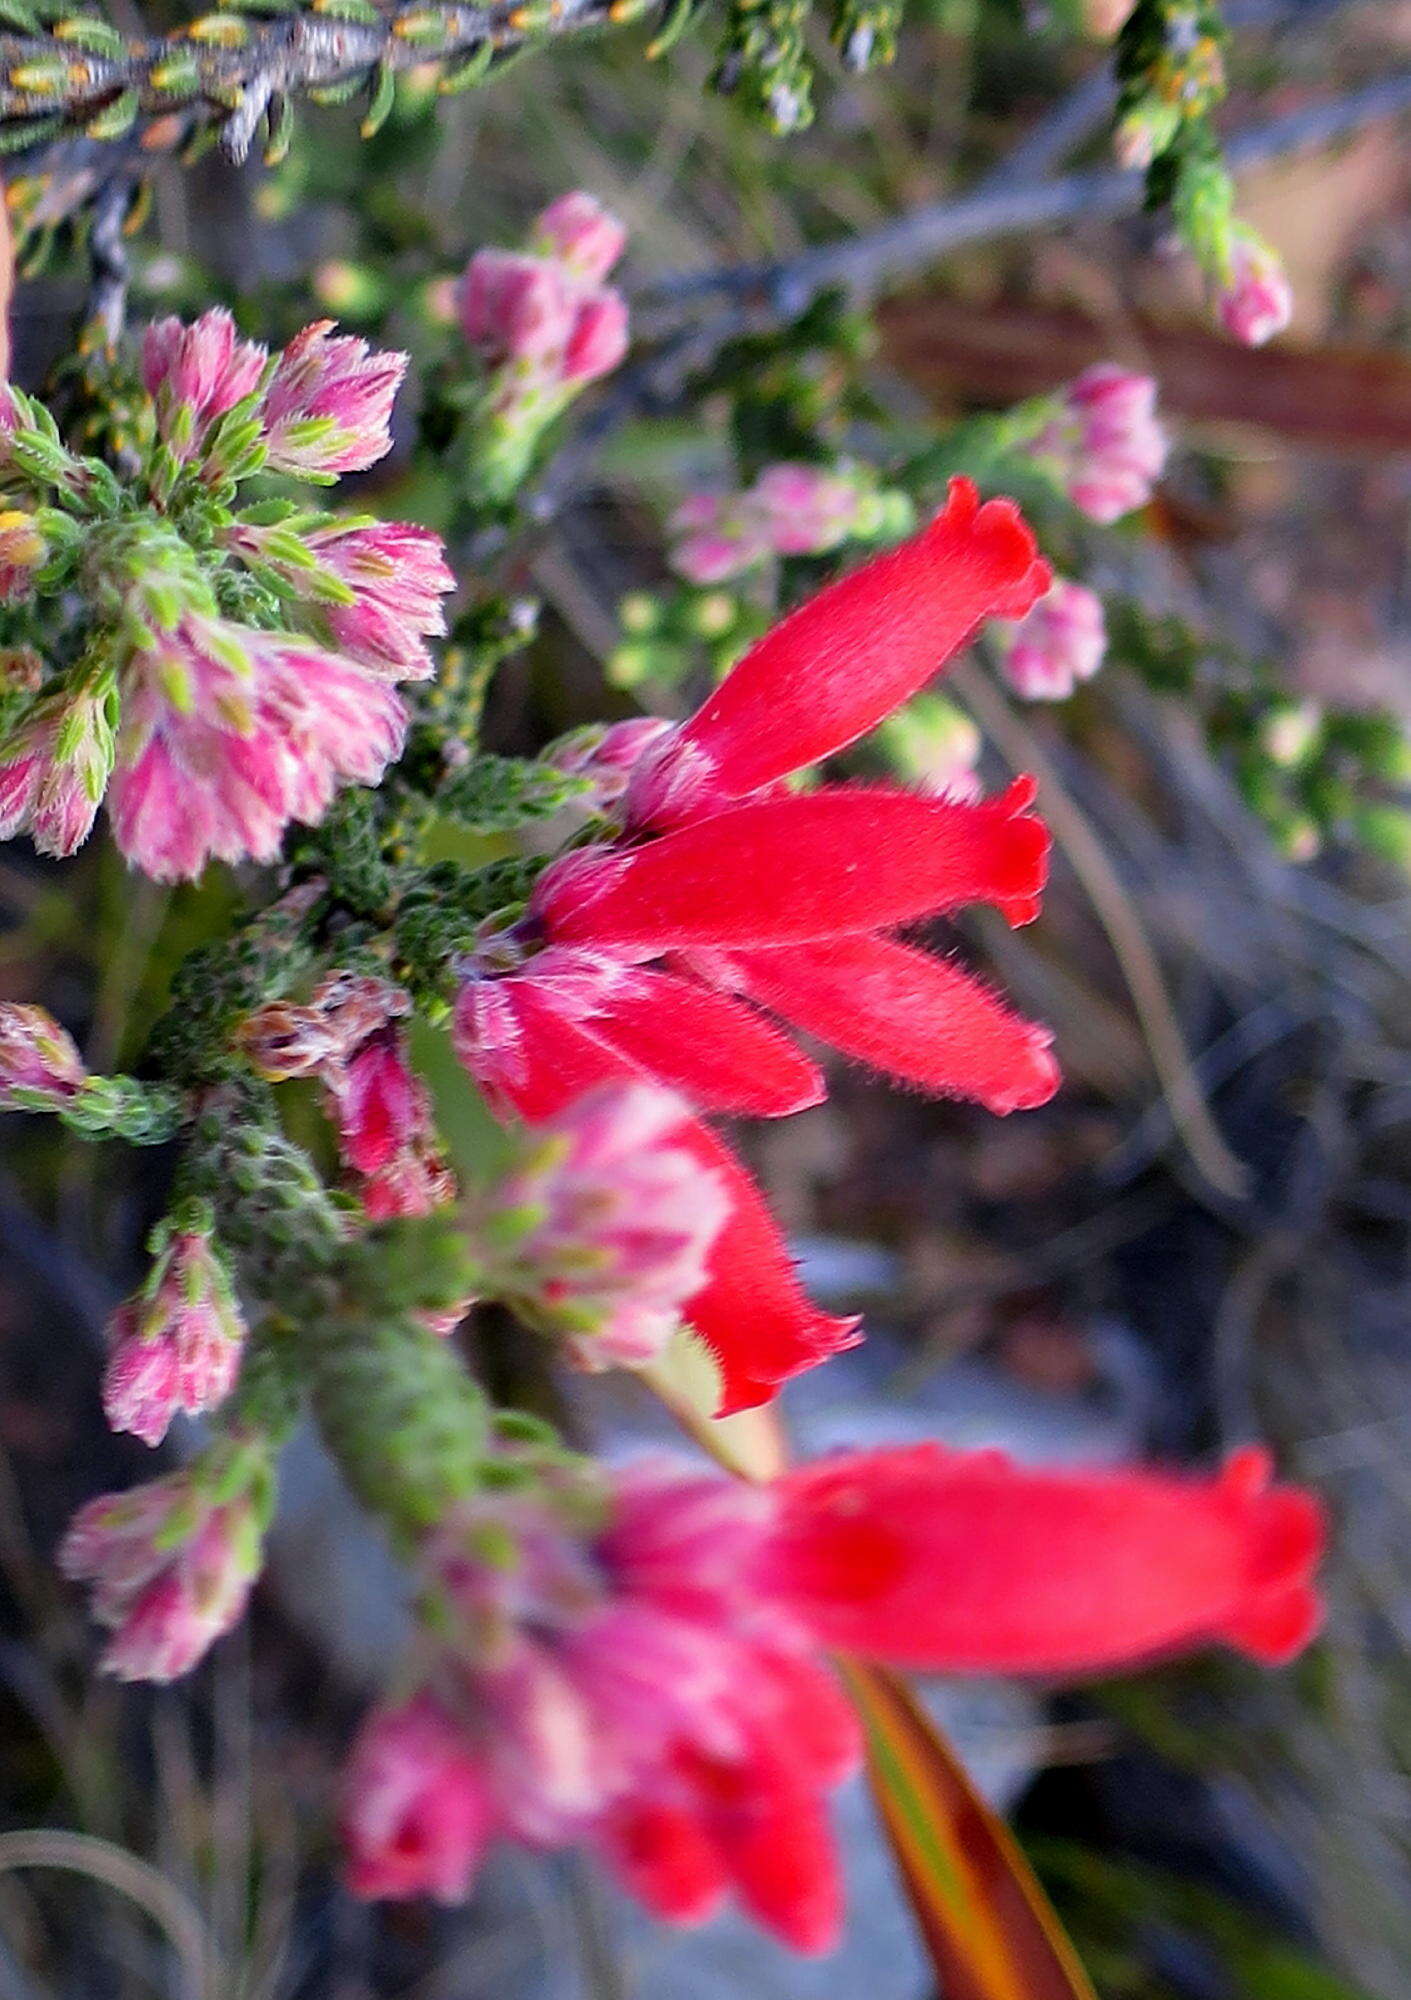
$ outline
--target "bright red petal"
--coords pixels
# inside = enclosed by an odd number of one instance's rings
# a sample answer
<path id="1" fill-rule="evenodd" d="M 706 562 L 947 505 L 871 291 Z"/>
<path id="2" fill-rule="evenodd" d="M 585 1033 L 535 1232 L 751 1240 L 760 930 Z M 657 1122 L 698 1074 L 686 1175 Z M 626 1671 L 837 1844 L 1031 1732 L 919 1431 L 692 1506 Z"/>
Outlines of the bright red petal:
<path id="1" fill-rule="evenodd" d="M 593 1838 L 602 1858 L 624 1889 L 664 1921 L 685 1926 L 700 1924 L 716 1912 L 730 1884 L 724 1860 L 695 1815 L 678 1805 L 628 1802 L 611 1813 Z"/>
<path id="2" fill-rule="evenodd" d="M 842 1928 L 844 1900 L 837 1853 L 824 1800 L 762 1741 L 749 1758 L 733 1765 L 699 1757 L 690 1761 L 698 1809 L 713 1846 L 719 1851 L 741 1902 L 753 1917 L 797 1952 L 820 1955 L 836 1947 Z"/>
<path id="3" fill-rule="evenodd" d="M 963 1453 L 924 1446 L 839 1456 L 789 1474 L 780 1482 L 782 1525 L 775 1553 L 776 1584 L 824 1644 L 896 1665 L 945 1672 L 1061 1674 L 1104 1672 L 1220 1639 L 1268 1663 L 1287 1659 L 1313 1636 L 1321 1614 L 1312 1580 L 1325 1538 L 1318 1500 L 1300 1488 L 1271 1486 L 1266 1455 L 1241 1453 L 1215 1478 L 1181 1478 L 1148 1471 L 1080 1472 L 1021 1469 L 997 1453 Z"/>
<path id="4" fill-rule="evenodd" d="M 722 954 L 743 993 L 858 1061 L 936 1094 L 973 1098 L 998 1114 L 1037 1107 L 1052 1097 L 1060 1080 L 1047 1029 L 1018 1017 L 961 967 L 889 939 L 863 936 L 771 950 L 745 950 Z"/>
<path id="5" fill-rule="evenodd" d="M 568 856 L 545 871 L 530 907 L 554 943 L 591 946 L 649 957 L 664 951 L 694 947 L 793 944 L 884 929 L 977 902 L 994 904 L 1015 924 L 1035 917 L 1046 874 L 1049 839 L 1041 822 L 1028 811 L 1034 799 L 1034 781 L 1022 777 L 996 798 L 977 804 L 922 797 L 905 791 L 852 786 L 746 803 L 630 850 L 588 849 Z"/>
<path id="6" fill-rule="evenodd" d="M 1038 556 L 1033 536 L 1012 502 L 1000 498 L 981 506 L 971 481 L 955 479 L 944 510 L 919 534 L 826 588 L 753 645 L 697 713 L 655 757 L 648 759 L 629 802 L 637 826 L 678 824 L 714 803 L 744 796 L 853 743 L 914 693 L 992 616 L 1022 617 L 1048 586 L 1051 574 Z"/>
<path id="7" fill-rule="evenodd" d="M 745 1005 L 692 980 L 657 970 L 638 969 L 605 1001 L 602 1012 L 589 1023 L 590 1031 L 688 1099 L 698 1110 L 750 1116 L 785 1116 L 819 1103 L 827 1092 L 822 1076 L 787 1037 Z"/>
<path id="8" fill-rule="evenodd" d="M 815 1307 L 802 1290 L 781 1235 L 757 1186 L 736 1157 L 708 1128 L 692 1121 L 673 1136 L 674 1143 L 686 1143 L 700 1160 L 724 1178 L 732 1204 L 730 1216 L 715 1243 L 708 1283 L 688 1304 L 687 1316 L 711 1352 L 722 1374 L 719 1417 L 772 1400 L 781 1383 L 858 1343 L 857 1320 L 832 1318 Z"/>

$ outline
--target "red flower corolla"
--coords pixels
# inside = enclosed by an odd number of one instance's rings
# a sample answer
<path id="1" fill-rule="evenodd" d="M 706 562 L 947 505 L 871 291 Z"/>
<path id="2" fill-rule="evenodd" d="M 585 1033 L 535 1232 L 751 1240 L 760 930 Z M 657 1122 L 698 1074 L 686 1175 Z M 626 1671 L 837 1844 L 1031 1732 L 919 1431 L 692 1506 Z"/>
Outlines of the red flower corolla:
<path id="1" fill-rule="evenodd" d="M 698 1924 L 733 1894 L 757 1921 L 800 1952 L 825 1952 L 838 1940 L 845 1902 L 826 1801 L 860 1759 L 859 1729 L 819 1655 L 835 1645 L 883 1662 L 945 1672 L 1086 1673 L 1222 1640 L 1262 1660 L 1285 1660 L 1312 1636 L 1320 1611 L 1311 1584 L 1323 1537 L 1318 1502 L 1300 1490 L 1273 1486 L 1263 1452 L 1238 1453 L 1216 1478 L 1022 1470 L 1001 1457 L 922 1446 L 841 1455 L 787 1475 L 763 1490 L 658 1460 L 615 1470 L 594 1490 L 485 1496 L 446 1521 L 428 1546 L 427 1598 L 435 1633 L 407 1701 L 373 1711 L 353 1756 L 344 1819 L 353 1888 L 366 1895 L 464 1895 L 492 1839 L 550 1848 L 581 1840 L 659 1917 Z"/>
<path id="2" fill-rule="evenodd" d="M 989 802 L 961 802 L 878 786 L 832 786 L 794 796 L 778 785 L 790 772 L 852 742 L 913 692 L 991 615 L 1021 616 L 1050 580 L 1027 528 L 1009 501 L 979 504 L 973 485 L 955 481 L 945 510 L 917 537 L 824 591 L 751 649 L 696 715 L 675 731 L 650 734 L 625 793 L 625 839 L 565 854 L 542 874 L 523 920 L 465 960 L 454 1028 L 461 1061 L 500 1104 L 532 1119 L 552 1114 L 577 1093 L 608 1081 L 649 1078 L 676 1090 L 697 1112 L 781 1116 L 809 1106 L 825 1094 L 821 1075 L 759 1007 L 901 1081 L 1008 1111 L 1044 1103 L 1058 1083 L 1047 1030 L 1018 1018 L 964 970 L 884 934 L 979 901 L 1021 924 L 1037 914 L 1049 848 L 1026 777 Z M 768 1399 L 780 1382 L 852 1342 L 855 1324 L 818 1313 L 806 1300 L 758 1190 L 710 1132 L 696 1124 L 684 1142 L 729 1179 L 733 1215 L 716 1244 L 707 1285 L 686 1310 L 722 1369 L 722 1413 Z"/>

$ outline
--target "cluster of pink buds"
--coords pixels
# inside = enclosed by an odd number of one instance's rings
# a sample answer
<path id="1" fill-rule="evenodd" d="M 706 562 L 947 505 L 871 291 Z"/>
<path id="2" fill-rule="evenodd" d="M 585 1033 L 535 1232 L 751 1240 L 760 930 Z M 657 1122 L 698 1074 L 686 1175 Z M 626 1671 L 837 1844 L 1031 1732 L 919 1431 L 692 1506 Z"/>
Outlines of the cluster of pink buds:
<path id="1" fill-rule="evenodd" d="M 77 1094 L 88 1074 L 77 1047 L 62 1026 L 42 1007 L 20 1003 L 0 1002 L 0 1109 L 47 1110 L 66 1103 Z"/>
<path id="2" fill-rule="evenodd" d="M 375 1220 L 426 1214 L 455 1197 L 455 1180 L 439 1151 L 429 1096 L 411 1067 L 404 1034 L 412 1003 L 403 989 L 376 977 L 336 971 L 318 984 L 307 1003 L 273 1002 L 246 1018 L 237 1032 L 237 1043 L 256 1070 L 272 1082 L 313 1075 L 320 1080 L 338 1135 L 340 1153 L 367 1214 Z"/>
<path id="3" fill-rule="evenodd" d="M 1272 1488 L 1262 1453 L 1239 1454 L 1216 1479 L 1021 1471 L 998 1455 L 922 1447 L 838 1455 L 760 1489 L 661 1460 L 462 1504 L 429 1540 L 425 1558 L 426 1640 L 409 1695 L 367 1718 L 348 1773 L 344 1819 L 351 1885 L 362 1896 L 464 1896 L 491 1841 L 590 1845 L 629 1891 L 669 1922 L 699 1924 L 733 1893 L 755 1919 L 800 1952 L 829 1950 L 841 1928 L 844 1894 L 828 1819 L 828 1794 L 859 1764 L 859 1727 L 824 1664 L 825 1649 L 941 1672 L 1093 1673 L 1222 1639 L 1261 1660 L 1287 1659 L 1319 1622 L 1311 1579 L 1323 1536 L 1317 1504 L 1296 1489 Z"/>
<path id="4" fill-rule="evenodd" d="M 1100 523 L 1109 524 L 1147 504 L 1166 460 L 1167 439 L 1156 417 L 1156 384 L 1151 378 L 1102 362 L 1085 370 L 1054 400 L 1040 429 L 1027 442 L 1025 449 L 1053 475 L 1077 508 Z"/>
<path id="5" fill-rule="evenodd" d="M 1216 309 L 1221 326 L 1236 340 L 1247 346 L 1260 346 L 1287 328 L 1294 308 L 1292 290 L 1277 252 L 1251 230 L 1236 225 L 1227 255 L 1215 277 Z"/>
<path id="6" fill-rule="evenodd" d="M 604 1087 L 581 1096 L 557 1116 L 518 1135 L 511 1169 L 470 1207 L 469 1239 L 484 1291 L 509 1303 L 525 1322 L 563 1340 L 570 1358 L 583 1367 L 639 1366 L 656 1358 L 681 1323 L 683 1307 L 705 1282 L 708 1256 L 730 1212 L 724 1181 L 672 1137 L 689 1120 L 687 1106 L 667 1091 L 643 1083 Z"/>
<path id="7" fill-rule="evenodd" d="M 92 1614 L 111 1634 L 100 1661 L 103 1670 L 125 1680 L 170 1681 L 189 1671 L 241 1617 L 260 1564 L 260 1544 L 271 1502 L 269 1461 L 258 1447 L 237 1443 L 215 1447 L 182 1470 L 122 1493 L 101 1496 L 80 1509 L 60 1548 L 59 1563 L 68 1578 L 92 1584 Z"/>
<path id="8" fill-rule="evenodd" d="M 149 1245 L 155 1260 L 145 1285 L 119 1308 L 107 1330 L 110 1350 L 103 1386 L 104 1408 L 112 1428 L 134 1434 L 151 1447 L 160 1443 L 178 1409 L 193 1415 L 219 1407 L 234 1385 L 247 1332 L 215 1236 L 209 1204 L 190 1200 L 157 1228 Z"/>
<path id="9" fill-rule="evenodd" d="M 886 540 L 907 532 L 914 522 L 910 502 L 900 492 L 881 492 L 864 474 L 793 463 L 770 465 L 749 488 L 731 495 L 696 494 L 677 507 L 670 524 L 675 540 L 670 557 L 674 569 L 697 585 L 711 585 L 748 571 L 772 557 L 827 553 L 852 540 Z"/>
<path id="10" fill-rule="evenodd" d="M 461 330 L 487 370 L 484 413 L 497 435 L 486 448 L 498 451 L 506 467 L 525 464 L 540 433 L 585 386 L 615 369 L 627 353 L 629 316 L 623 295 L 605 281 L 626 243 L 623 226 L 591 197 L 576 191 L 558 199 L 538 217 L 525 250 L 481 249 L 473 255 L 459 283 L 458 307 Z"/>
<path id="11" fill-rule="evenodd" d="M 372 465 L 390 449 L 390 409 L 407 360 L 316 322 L 276 355 L 239 338 L 229 315 L 216 309 L 188 326 L 169 318 L 147 328 L 141 356 L 151 429 L 143 472 L 120 491 L 103 465 L 75 458 L 44 430 L 32 404 L 11 392 L 8 444 L 50 464 L 59 502 L 45 517 L 65 526 L 55 584 L 81 602 L 89 624 L 78 665 L 21 701 L 0 741 L 0 838 L 28 830 L 42 851 L 69 855 L 87 836 L 106 792 L 116 841 L 127 858 L 159 881 L 196 877 L 210 859 L 272 861 L 290 822 L 316 823 L 344 783 L 375 783 L 402 745 L 407 715 L 394 683 L 431 674 L 427 638 L 445 629 L 440 601 L 454 585 L 437 538 L 421 528 L 302 512 L 291 500 L 232 512 L 237 481 L 264 470 L 322 484 Z M 251 575 L 285 612 L 282 630 L 239 623 L 222 606 L 247 602 Z M 38 560 L 33 527 L 0 521 L 0 571 Z M 201 533 L 188 539 L 183 507 L 203 509 Z"/>
<path id="12" fill-rule="evenodd" d="M 1102 600 L 1086 586 L 1059 578 L 1019 623 L 996 625 L 996 640 L 1002 673 L 1016 694 L 1027 700 L 1060 701 L 1069 698 L 1076 686 L 1093 677 L 1103 662 L 1107 643 Z"/>

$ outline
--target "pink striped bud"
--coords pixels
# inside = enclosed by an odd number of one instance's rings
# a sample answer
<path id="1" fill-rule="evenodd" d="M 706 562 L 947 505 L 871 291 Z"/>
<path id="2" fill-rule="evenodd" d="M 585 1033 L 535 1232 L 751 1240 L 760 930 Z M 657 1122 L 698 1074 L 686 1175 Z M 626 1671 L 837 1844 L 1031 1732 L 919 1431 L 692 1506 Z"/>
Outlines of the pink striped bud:
<path id="1" fill-rule="evenodd" d="M 63 1104 L 76 1094 L 88 1074 L 73 1040 L 52 1016 L 42 1007 L 10 1002 L 0 1002 L 0 1109 L 44 1109 Z"/>
<path id="2" fill-rule="evenodd" d="M 372 350 L 362 338 L 333 335 L 334 321 L 319 321 L 304 328 L 280 354 L 267 389 L 263 412 L 269 468 L 324 482 L 344 473 L 365 470 L 390 450 L 390 412 L 409 359 L 404 353 Z"/>
<path id="3" fill-rule="evenodd" d="M 1101 523 L 1110 523 L 1146 504 L 1164 465 L 1168 442 L 1155 416 L 1157 388 L 1153 379 L 1103 362 L 1084 371 L 1062 394 L 1055 416 L 1028 447 L 1030 454 L 1049 467 L 1079 509 Z"/>
<path id="4" fill-rule="evenodd" d="M 0 839 L 28 830 L 39 852 L 60 856 L 72 854 L 89 834 L 113 766 L 117 701 L 111 687 L 85 690 L 74 695 L 65 690 L 41 699 L 0 745 Z"/>
<path id="5" fill-rule="evenodd" d="M 215 1640 L 233 1628 L 242 1614 L 260 1564 L 260 1541 L 267 1509 L 268 1462 L 248 1471 L 243 1486 L 228 1473 L 211 1480 L 212 1465 L 201 1459 L 181 1471 L 124 1493 L 104 1495 L 80 1509 L 58 1553 L 64 1575 L 91 1584 L 91 1614 L 111 1635 L 100 1660 L 102 1670 L 124 1680 L 171 1681 L 193 1668 Z"/>
<path id="6" fill-rule="evenodd" d="M 215 1243 L 208 1205 L 190 1203 L 182 1215 L 159 1226 L 151 1245 L 156 1261 L 144 1287 L 118 1309 L 109 1328 L 110 1354 L 104 1380 L 104 1410 L 113 1429 L 132 1433 L 151 1446 L 160 1443 L 178 1409 L 193 1415 L 219 1406 L 233 1386 L 247 1332 L 227 1272 Z"/>
<path id="7" fill-rule="evenodd" d="M 551 365 L 563 352 L 575 323 L 575 300 L 559 266 L 550 259 L 491 247 L 476 252 L 469 262 L 460 286 L 459 307 L 461 327 L 468 341 L 491 362 L 519 362 Z"/>
<path id="8" fill-rule="evenodd" d="M 266 348 L 239 339 L 230 312 L 218 307 L 205 313 L 188 326 L 172 316 L 150 324 L 144 332 L 141 362 L 144 386 L 155 402 L 158 431 L 182 462 L 197 457 L 211 424 L 259 387 L 268 358 Z"/>

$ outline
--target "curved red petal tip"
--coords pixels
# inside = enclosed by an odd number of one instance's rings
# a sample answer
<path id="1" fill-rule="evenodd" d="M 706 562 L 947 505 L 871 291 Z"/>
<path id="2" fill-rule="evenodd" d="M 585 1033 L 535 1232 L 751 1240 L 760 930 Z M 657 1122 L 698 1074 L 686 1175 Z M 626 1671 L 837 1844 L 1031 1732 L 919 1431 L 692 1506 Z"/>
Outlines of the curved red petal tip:
<path id="1" fill-rule="evenodd" d="M 785 1382 L 862 1343 L 861 1316 L 834 1317 L 811 1308 L 806 1319 L 800 1316 L 793 1330 L 799 1343 L 785 1373 L 763 1380 L 748 1369 L 748 1349 L 739 1354 L 723 1342 L 688 1306 L 688 1318 L 717 1365 L 721 1377 L 720 1401 L 712 1416 L 719 1419 L 770 1403 L 778 1395 Z"/>
<path id="2" fill-rule="evenodd" d="M 1024 927 L 1041 914 L 1043 889 L 1047 886 L 1052 840 L 1046 824 L 1031 812 L 1038 795 L 1038 780 L 1029 773 L 1021 773 L 997 796 L 976 809 L 999 821 L 1013 822 L 1005 857 L 1005 877 L 997 882 L 991 900 L 1012 928 Z"/>
<path id="3" fill-rule="evenodd" d="M 1052 1035 L 1048 1030 L 1035 1026 L 1024 1049 L 1015 1052 L 1010 1073 L 1003 1087 L 994 1089 L 981 1100 L 987 1110 L 998 1116 L 1006 1116 L 1014 1112 L 1037 1109 L 1051 1100 L 1059 1089 L 1062 1079 L 1060 1067 L 1051 1050 Z"/>
<path id="4" fill-rule="evenodd" d="M 949 483 L 946 503 L 923 533 L 928 540 L 945 545 L 946 556 L 952 555 L 952 544 L 963 547 L 967 561 L 1008 582 L 995 584 L 990 597 L 989 616 L 1022 618 L 1052 584 L 1052 569 L 1039 553 L 1034 535 L 1015 501 L 1002 496 L 980 504 L 977 485 L 967 476 L 955 476 Z"/>
<path id="5" fill-rule="evenodd" d="M 1218 1481 L 1240 1522 L 1246 1550 L 1246 1603 L 1222 1631 L 1227 1642 L 1264 1664 L 1281 1665 L 1295 1656 L 1316 1634 L 1322 1624 L 1324 1605 L 1311 1581 L 1327 1545 L 1327 1519 L 1322 1505 L 1311 1492 L 1291 1486 L 1272 1485 L 1272 1459 L 1261 1447 L 1247 1447 L 1231 1455 Z"/>

